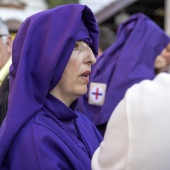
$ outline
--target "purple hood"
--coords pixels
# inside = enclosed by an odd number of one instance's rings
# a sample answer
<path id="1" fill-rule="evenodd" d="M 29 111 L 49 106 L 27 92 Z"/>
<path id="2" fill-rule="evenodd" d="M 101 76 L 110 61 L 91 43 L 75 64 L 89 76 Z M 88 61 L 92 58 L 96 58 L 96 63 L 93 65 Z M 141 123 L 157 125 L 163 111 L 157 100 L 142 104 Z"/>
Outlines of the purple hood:
<path id="1" fill-rule="evenodd" d="M 25 123 L 41 109 L 44 104 L 47 95 L 56 85 L 59 81 L 70 57 L 77 39 L 79 28 L 82 20 L 82 18 L 92 41 L 92 45 L 91 47 L 95 56 L 97 56 L 98 46 L 98 40 L 99 30 L 96 21 L 92 12 L 87 6 L 75 4 L 59 6 L 55 8 L 38 13 L 28 18 L 21 26 L 17 34 L 13 44 L 12 63 L 10 70 L 10 85 L 9 106 L 7 115 L 0 129 L 0 165 L 1 165 L 16 134 Z"/>

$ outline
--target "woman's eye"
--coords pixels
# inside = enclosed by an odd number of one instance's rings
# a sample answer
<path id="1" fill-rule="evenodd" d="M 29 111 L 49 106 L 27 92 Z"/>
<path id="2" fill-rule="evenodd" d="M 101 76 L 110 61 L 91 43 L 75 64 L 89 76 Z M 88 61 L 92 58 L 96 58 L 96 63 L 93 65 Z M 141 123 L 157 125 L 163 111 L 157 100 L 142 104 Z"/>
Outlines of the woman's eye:
<path id="1" fill-rule="evenodd" d="M 86 45 L 91 48 L 91 45 L 89 44 Z"/>
<path id="2" fill-rule="evenodd" d="M 77 42 L 74 47 L 74 51 L 75 50 L 79 49 L 79 44 Z"/>

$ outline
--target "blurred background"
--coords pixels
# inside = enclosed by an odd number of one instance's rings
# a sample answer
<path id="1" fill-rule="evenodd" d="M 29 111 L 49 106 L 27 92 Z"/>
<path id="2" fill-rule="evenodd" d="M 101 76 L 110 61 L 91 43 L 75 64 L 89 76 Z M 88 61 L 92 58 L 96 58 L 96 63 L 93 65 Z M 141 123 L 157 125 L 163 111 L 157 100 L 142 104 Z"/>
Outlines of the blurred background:
<path id="1" fill-rule="evenodd" d="M 148 16 L 158 24 L 166 33 L 170 34 L 170 0 L 0 0 L 0 16 L 5 22 L 7 24 L 12 35 L 14 37 L 22 22 L 29 16 L 36 13 L 59 5 L 73 3 L 78 3 L 87 5 L 91 8 L 94 13 L 96 18 L 99 25 L 108 27 L 115 32 L 119 24 L 126 20 L 131 15 L 135 13 L 141 12 Z"/>

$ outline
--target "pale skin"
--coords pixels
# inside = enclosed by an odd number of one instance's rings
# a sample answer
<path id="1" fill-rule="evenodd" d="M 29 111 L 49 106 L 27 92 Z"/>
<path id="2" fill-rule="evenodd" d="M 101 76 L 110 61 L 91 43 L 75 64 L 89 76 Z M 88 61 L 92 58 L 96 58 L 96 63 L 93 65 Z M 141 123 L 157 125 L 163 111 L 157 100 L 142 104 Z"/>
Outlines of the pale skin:
<path id="1" fill-rule="evenodd" d="M 74 48 L 70 58 L 64 71 L 61 79 L 59 82 L 50 93 L 53 95 L 69 107 L 71 103 L 79 97 L 87 92 L 87 85 L 89 82 L 89 78 L 91 71 L 91 66 L 96 63 L 96 59 L 89 45 L 82 41 L 77 41 Z"/>
<path id="2" fill-rule="evenodd" d="M 12 50 L 12 40 L 11 36 L 6 36 L 8 37 L 4 37 L 6 38 L 6 42 L 3 42 L 3 37 L 0 37 L 0 69 L 3 67 L 11 56 Z"/>
<path id="3" fill-rule="evenodd" d="M 160 55 L 158 55 L 155 61 L 154 67 L 155 65 L 155 68 L 159 71 L 157 72 L 161 72 L 165 71 L 170 72 L 170 42 L 162 51 Z"/>

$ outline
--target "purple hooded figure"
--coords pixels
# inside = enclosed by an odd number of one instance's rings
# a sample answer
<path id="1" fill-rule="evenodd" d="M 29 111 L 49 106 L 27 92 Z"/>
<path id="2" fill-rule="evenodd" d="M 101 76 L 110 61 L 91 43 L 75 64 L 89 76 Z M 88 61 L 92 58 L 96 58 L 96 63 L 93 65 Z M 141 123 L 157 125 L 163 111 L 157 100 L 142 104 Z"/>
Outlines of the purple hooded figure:
<path id="1" fill-rule="evenodd" d="M 97 62 L 93 67 L 89 85 L 90 87 L 88 92 L 84 95 L 80 97 L 78 105 L 78 110 L 83 111 L 92 121 L 98 128 L 100 132 L 104 135 L 105 129 L 108 121 L 113 111 L 117 105 L 124 96 L 126 90 L 134 84 L 139 82 L 145 79 L 150 79 L 152 80 L 155 76 L 155 72 L 154 64 L 155 60 L 158 55 L 162 50 L 170 41 L 169 37 L 165 34 L 163 30 L 156 25 L 153 21 L 143 14 L 138 13 L 131 16 L 127 21 L 123 23 L 119 26 L 115 41 L 99 58 Z"/>
<path id="2" fill-rule="evenodd" d="M 91 67 L 96 61 L 98 46 L 98 37 L 99 33 L 96 21 L 92 12 L 87 6 L 75 4 L 61 6 L 45 11 L 36 14 L 28 18 L 21 26 L 17 34 L 13 44 L 12 63 L 10 70 L 10 83 L 9 106 L 6 118 L 4 120 L 0 129 L 0 170 L 9 170 L 49 170 L 56 169 L 91 170 L 90 164 L 92 155 L 102 139 L 101 135 L 85 114 L 75 110 L 77 103 L 77 98 L 81 95 L 87 93 L 87 85 L 89 81 L 89 76 L 91 71 Z"/>

